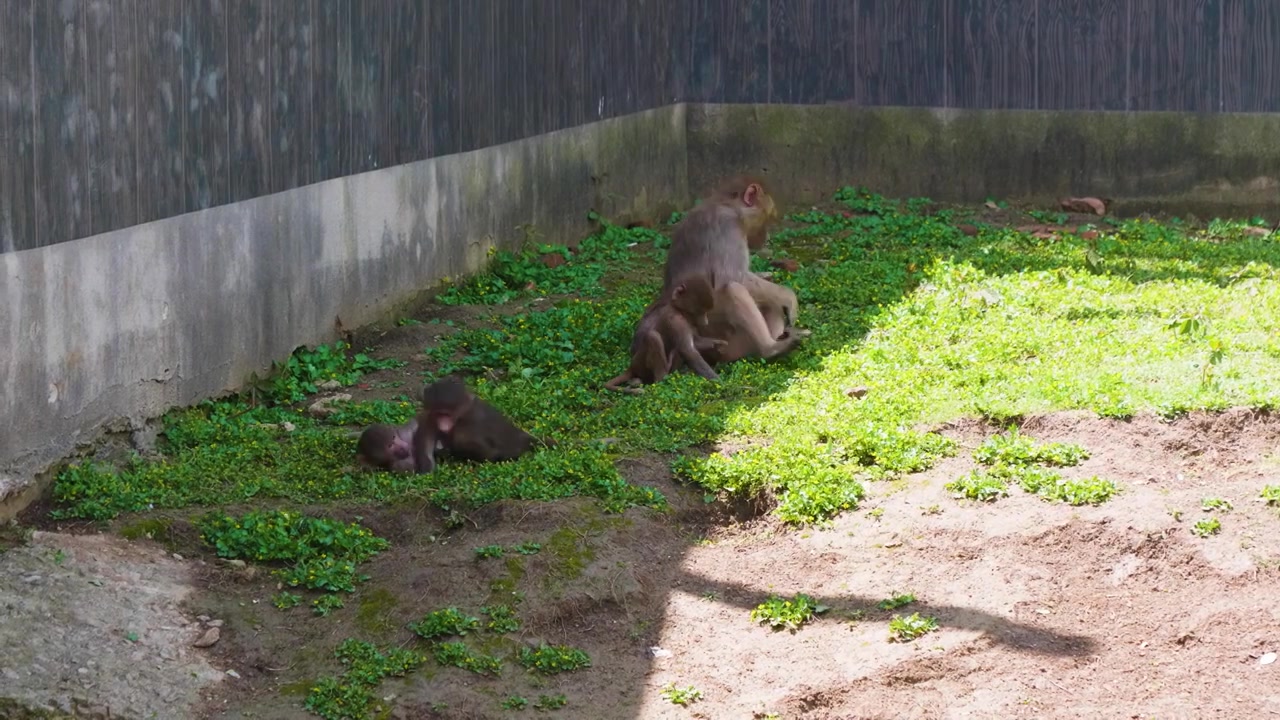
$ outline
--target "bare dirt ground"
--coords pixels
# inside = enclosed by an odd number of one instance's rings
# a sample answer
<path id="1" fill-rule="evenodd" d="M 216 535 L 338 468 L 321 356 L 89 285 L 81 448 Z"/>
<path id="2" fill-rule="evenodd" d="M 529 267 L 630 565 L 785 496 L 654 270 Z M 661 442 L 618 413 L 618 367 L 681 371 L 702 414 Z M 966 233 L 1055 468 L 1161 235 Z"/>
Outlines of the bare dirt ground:
<path id="1" fill-rule="evenodd" d="M 602 515 L 591 502 L 501 503 L 476 514 L 465 528 L 446 534 L 434 512 L 417 507 L 346 509 L 394 544 L 365 569 L 374 578 L 329 619 L 278 611 L 268 603 L 277 581 L 257 568 L 176 560 L 147 540 L 39 534 L 32 545 L 0 555 L 5 638 L 4 694 L 36 703 L 113 707 L 112 717 L 306 718 L 300 704 L 311 681 L 339 671 L 331 650 L 347 636 L 406 646 L 416 642 L 403 626 L 431 610 L 454 604 L 471 611 L 513 589 L 524 591 L 522 641 L 573 644 L 592 655 L 593 668 L 538 680 L 511 664 L 496 680 L 431 665 L 378 688 L 396 718 L 494 718 L 538 715 L 499 708 L 506 696 L 565 693 L 570 703 L 552 716 L 571 718 L 886 718 L 1029 718 L 1266 717 L 1280 715 L 1280 666 L 1259 659 L 1280 649 L 1280 515 L 1257 499 L 1260 488 L 1279 476 L 1280 419 L 1246 410 L 1166 421 L 1144 416 L 1124 423 L 1067 413 L 1029 419 L 1022 429 L 1039 440 L 1081 443 L 1093 456 L 1069 475 L 1103 474 L 1120 482 L 1124 492 L 1101 507 L 1073 508 L 1019 493 L 989 505 L 955 501 L 942 485 L 974 466 L 967 452 L 997 429 L 972 420 L 941 428 L 965 448 L 955 457 L 904 482 L 871 486 L 867 505 L 821 530 L 788 531 L 767 520 L 735 522 L 670 480 L 664 457 L 631 460 L 623 472 L 634 481 L 656 483 L 675 503 L 670 516 L 635 509 L 620 517 Z M 774 593 L 807 593 L 832 608 L 794 634 L 751 623 L 750 609 Z M 900 611 L 937 617 L 941 629 L 908 644 L 888 641 L 887 613 L 875 604 L 899 592 L 912 592 L 919 602 Z M 1202 540 L 1188 531 L 1207 496 L 1231 500 L 1221 534 Z M 544 550 L 521 561 L 476 559 L 473 547 L 539 541 Z M 198 615 L 225 620 L 220 642 L 208 651 L 187 647 L 205 628 Z M 702 690 L 702 700 L 681 708 L 664 699 L 660 689 L 672 682 Z M 190 534 L 176 528 L 162 537 L 172 547 L 193 546 Z"/>

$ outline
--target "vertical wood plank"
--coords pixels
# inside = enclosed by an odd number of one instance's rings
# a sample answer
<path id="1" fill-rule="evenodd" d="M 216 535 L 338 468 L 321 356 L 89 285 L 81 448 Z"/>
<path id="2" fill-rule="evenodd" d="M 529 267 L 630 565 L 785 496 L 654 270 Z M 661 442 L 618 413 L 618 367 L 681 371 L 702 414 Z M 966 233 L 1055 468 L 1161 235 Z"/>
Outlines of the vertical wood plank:
<path id="1" fill-rule="evenodd" d="M 532 89 L 527 77 L 529 47 L 539 41 L 530 34 L 529 17 L 537 11 L 535 4 L 506 2 L 499 6 L 494 16 L 494 78 L 498 93 L 491 104 L 494 115 L 494 144 L 503 143 L 527 137 L 525 133 L 525 118 Z"/>
<path id="2" fill-rule="evenodd" d="M 427 146 L 422 134 L 423 126 L 419 116 L 423 105 L 421 90 L 424 83 L 426 45 L 433 40 L 421 33 L 425 10 L 423 4 L 413 0 L 398 0 L 385 6 L 385 47 L 382 54 L 384 84 L 381 91 L 387 111 L 388 122 L 385 154 L 380 154 L 384 165 L 396 165 L 420 160 L 426 157 Z"/>
<path id="3" fill-rule="evenodd" d="M 551 86 L 553 95 L 550 106 L 554 108 L 549 131 L 573 127 L 587 122 L 586 65 L 588 61 L 583 37 L 586 30 L 583 26 L 584 4 L 595 0 L 563 0 L 555 5 L 558 11 L 554 27 L 555 36 L 553 73 Z"/>
<path id="4" fill-rule="evenodd" d="M 312 134 L 312 152 L 314 159 L 313 181 L 321 181 L 352 174 L 353 161 L 349 140 L 351 132 L 351 108 L 343 88 L 343 73 L 349 74 L 352 66 L 351 58 L 350 7 L 353 0 L 313 0 L 316 34 L 313 95 L 314 119 Z"/>
<path id="5" fill-rule="evenodd" d="M 673 82 L 677 65 L 683 71 L 679 49 L 683 46 L 676 31 L 679 24 L 679 14 L 672 0 L 634 0 L 626 4 L 625 31 L 629 36 L 634 59 L 631 67 L 622 69 L 635 84 L 635 110 L 655 108 L 675 102 L 684 83 Z"/>
<path id="6" fill-rule="evenodd" d="M 86 133 L 88 97 L 84 77 L 87 45 L 85 2 L 37 3 L 34 7 L 32 30 L 33 53 L 36 71 L 35 130 L 36 194 L 35 214 L 41 227 L 41 245 L 50 245 L 91 234 L 92 216 L 88 187 L 88 169 L 91 161 L 87 156 Z"/>
<path id="7" fill-rule="evenodd" d="M 1280 5 L 1262 0 L 1223 0 L 1223 13 L 1224 33 L 1226 40 L 1222 55 L 1222 72 L 1221 109 L 1227 112 L 1280 112 Z"/>
<path id="8" fill-rule="evenodd" d="M 227 4 L 226 0 L 187 0 L 182 21 L 183 52 L 182 57 L 182 74 L 186 100 L 183 111 L 186 115 L 186 183 L 184 204 L 189 211 L 224 204 L 231 200 L 228 141 L 229 115 L 228 105 Z"/>
<path id="9" fill-rule="evenodd" d="M 487 146 L 492 143 L 496 135 L 497 122 L 495 115 L 500 110 L 493 101 L 499 95 L 498 83 L 505 89 L 511 81 L 506 78 L 497 78 L 495 73 L 496 49 L 495 40 L 497 8 L 495 0 L 464 0 L 461 6 L 462 41 L 460 51 L 460 104 L 461 122 L 458 141 L 460 151 L 467 151 Z"/>
<path id="10" fill-rule="evenodd" d="M 86 128 L 86 148 L 90 160 L 87 172 L 91 233 L 98 233 L 133 225 L 138 222 L 136 171 L 138 161 L 135 119 L 136 99 L 136 45 L 134 35 L 136 4 L 133 0 L 122 0 L 114 3 L 90 3 L 86 9 L 87 69 L 85 76 L 88 87 Z"/>
<path id="11" fill-rule="evenodd" d="M 635 0 L 623 4 L 587 3 L 583 4 L 582 35 L 586 60 L 584 68 L 584 97 L 587 122 L 624 115 L 641 109 L 641 89 L 656 82 L 650 71 L 642 74 L 637 71 L 641 63 L 632 29 L 629 7 L 638 4 Z"/>
<path id="12" fill-rule="evenodd" d="M 834 0 L 772 0 L 769 4 L 769 24 L 770 72 L 768 102 L 793 104 L 813 104 L 823 102 L 826 97 L 826 80 L 833 70 L 829 63 L 833 39 L 831 17 L 834 10 Z"/>
<path id="13" fill-rule="evenodd" d="M 237 0 L 228 5 L 227 21 L 228 69 L 230 188 L 232 201 L 244 200 L 269 193 L 271 185 L 272 145 L 273 128 L 272 117 L 270 11 L 270 0 Z"/>
<path id="14" fill-rule="evenodd" d="M 1154 110 L 1188 112 L 1207 112 L 1217 109 L 1220 71 L 1219 55 L 1222 5 L 1220 0 L 1129 0 L 1131 4 L 1130 63 L 1128 109 L 1138 111 Z M 1271 36 L 1268 42 L 1273 44 L 1280 36 Z"/>
<path id="15" fill-rule="evenodd" d="M 428 158 L 457 152 L 458 129 L 460 124 L 460 75 L 459 50 L 461 3 L 468 0 L 440 0 L 428 4 L 425 9 L 423 37 L 426 43 L 422 115 L 424 123 Z"/>
<path id="16" fill-rule="evenodd" d="M 556 76 L 556 69 L 559 34 L 559 18 L 562 12 L 562 3 L 534 3 L 528 18 L 528 33 L 537 41 L 530 43 L 526 55 L 525 81 L 528 89 L 525 99 L 526 112 L 522 124 L 522 135 L 529 137 L 548 132 L 555 129 L 559 114 L 558 105 L 562 80 Z"/>
<path id="17" fill-rule="evenodd" d="M 948 90 L 947 106 L 966 109 L 1030 109 L 1035 108 L 1036 4 L 1023 0 L 946 0 L 947 54 L 945 68 Z"/>
<path id="18" fill-rule="evenodd" d="M 694 35 L 689 96 L 691 101 L 734 103 L 765 101 L 768 97 L 769 77 L 769 51 L 768 44 L 769 0 L 707 0 L 696 4 L 693 23 Z"/>
<path id="19" fill-rule="evenodd" d="M 943 7 L 941 2 L 910 3 L 904 2 L 879 2 L 875 0 L 858 0 L 858 74 L 854 94 L 860 104 L 876 106 L 916 106 L 937 107 L 944 105 L 944 63 Z"/>
<path id="20" fill-rule="evenodd" d="M 1038 57 L 1038 109 L 1047 110 L 1126 110 L 1126 89 L 1129 46 L 1130 8 L 1128 0 L 1039 0 L 1039 16 L 1037 37 Z"/>
<path id="21" fill-rule="evenodd" d="M 182 71 L 183 44 L 180 25 L 186 0 L 139 0 L 135 20 L 135 34 L 138 50 L 137 60 L 138 146 L 138 222 L 146 222 L 183 213 L 188 209 L 185 205 L 186 170 L 185 93 Z"/>
<path id="22" fill-rule="evenodd" d="M 350 7 L 351 41 L 351 63 L 347 97 L 351 110 L 351 130 L 349 138 L 353 164 L 349 172 L 358 173 L 376 169 L 379 163 L 378 148 L 383 139 L 383 128 L 386 123 L 385 110 L 379 93 L 380 89 L 382 65 L 380 58 L 382 34 L 381 29 L 381 3 L 356 0 Z"/>
<path id="23" fill-rule="evenodd" d="M 29 249 L 39 246 L 41 240 L 39 224 L 35 222 L 35 188 L 37 184 L 34 137 L 35 133 L 34 80 L 31 50 L 33 0 L 0 0 L 0 16 L 6 20 L 0 31 L 0 253 Z"/>
<path id="24" fill-rule="evenodd" d="M 268 65 L 270 74 L 270 149 L 271 155 L 269 192 L 279 192 L 312 183 L 315 176 L 315 157 L 311 143 L 314 136 L 312 95 L 314 79 L 314 60 L 313 35 L 315 25 L 311 0 L 270 0 Z"/>
<path id="25" fill-rule="evenodd" d="M 653 10 L 649 17 L 642 17 L 638 19 L 642 53 L 656 65 L 656 74 L 662 93 L 659 105 L 688 101 L 694 54 L 695 29 L 691 25 L 694 15 L 693 4 L 679 0 L 652 0 Z"/>

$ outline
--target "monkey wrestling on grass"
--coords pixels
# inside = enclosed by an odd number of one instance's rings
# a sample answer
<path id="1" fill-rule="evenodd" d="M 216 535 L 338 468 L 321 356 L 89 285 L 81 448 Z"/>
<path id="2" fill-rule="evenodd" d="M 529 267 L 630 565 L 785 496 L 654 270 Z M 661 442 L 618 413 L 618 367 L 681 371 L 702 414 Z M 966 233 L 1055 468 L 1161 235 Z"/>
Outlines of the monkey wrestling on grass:
<path id="1" fill-rule="evenodd" d="M 554 441 L 537 439 L 515 425 L 493 406 L 474 395 L 460 377 L 448 376 L 423 389 L 423 406 L 416 418 L 400 426 L 375 424 L 365 430 L 357 442 L 357 462 L 363 466 L 390 471 L 428 473 L 436 469 L 436 451 L 442 451 L 460 459 L 491 462 L 514 459 L 532 450 L 536 443 L 554 447 Z"/>

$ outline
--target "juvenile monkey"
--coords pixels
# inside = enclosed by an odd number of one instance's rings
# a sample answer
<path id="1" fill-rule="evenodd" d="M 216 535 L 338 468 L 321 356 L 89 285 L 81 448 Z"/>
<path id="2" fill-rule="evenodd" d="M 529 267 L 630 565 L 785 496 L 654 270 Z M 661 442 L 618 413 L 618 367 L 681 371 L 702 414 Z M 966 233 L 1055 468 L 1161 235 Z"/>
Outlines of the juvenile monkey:
<path id="1" fill-rule="evenodd" d="M 473 394 L 460 377 L 450 375 L 423 389 L 423 408 L 418 414 L 419 431 L 413 435 L 413 457 L 417 473 L 431 473 L 436 466 L 435 453 L 438 448 L 462 459 L 481 461 L 499 461 L 517 458 L 532 449 L 536 439 L 515 425 L 496 408 Z"/>
<path id="2" fill-rule="evenodd" d="M 402 425 L 396 426 L 380 423 L 369 426 L 361 435 L 357 443 L 357 463 L 363 466 L 398 472 L 410 472 L 415 470 L 415 463 L 412 449 L 413 437 L 417 432 L 419 424 L 416 418 Z"/>
<path id="3" fill-rule="evenodd" d="M 713 280 L 703 275 L 689 275 L 669 290 L 664 290 L 646 310 L 637 325 L 630 348 L 631 360 L 628 370 L 604 384 L 606 389 L 635 394 L 642 392 L 633 385 L 660 382 L 681 359 L 702 377 L 713 380 L 719 377 L 703 358 L 703 352 L 712 352 L 728 343 L 722 340 L 704 337 L 696 331 L 705 321 L 707 312 L 714 306 Z"/>
<path id="4" fill-rule="evenodd" d="M 664 275 L 664 286 L 669 288 L 692 274 L 705 274 L 716 279 L 715 304 L 702 335 L 727 341 L 728 346 L 717 351 L 720 363 L 751 355 L 772 358 L 793 350 L 806 332 L 787 329 L 796 322 L 798 302 L 794 292 L 750 272 L 750 250 L 763 246 L 767 238 L 768 226 L 778 219 L 777 206 L 758 179 L 741 176 L 724 181 L 698 206 L 690 210 L 674 229 Z"/>

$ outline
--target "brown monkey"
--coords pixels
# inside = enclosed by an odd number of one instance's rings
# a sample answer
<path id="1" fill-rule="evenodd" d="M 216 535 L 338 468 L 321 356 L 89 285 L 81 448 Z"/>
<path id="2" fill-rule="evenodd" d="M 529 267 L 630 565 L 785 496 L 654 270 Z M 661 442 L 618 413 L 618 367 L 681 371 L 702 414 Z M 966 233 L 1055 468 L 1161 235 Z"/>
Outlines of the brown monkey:
<path id="1" fill-rule="evenodd" d="M 396 426 L 380 423 L 369 426 L 361 435 L 357 443 L 357 463 L 364 466 L 397 472 L 406 472 L 415 470 L 412 445 L 413 438 L 420 425 L 416 418 L 402 425 Z"/>
<path id="2" fill-rule="evenodd" d="M 418 416 L 419 430 L 413 437 L 413 456 L 417 473 L 431 473 L 436 466 L 435 453 L 438 447 L 462 459 L 481 461 L 499 461 L 517 458 L 532 449 L 536 439 L 515 425 L 496 408 L 474 395 L 461 378 L 451 375 L 432 383 L 423 390 L 423 407 Z M 543 441 L 547 446 L 554 443 Z"/>
<path id="3" fill-rule="evenodd" d="M 713 280 L 703 275 L 690 275 L 669 290 L 664 290 L 646 310 L 637 325 L 630 348 L 631 360 L 628 370 L 604 384 L 606 389 L 636 394 L 642 391 L 632 386 L 638 383 L 658 383 L 667 375 L 680 358 L 704 378 L 714 380 L 719 377 L 703 358 L 702 352 L 714 352 L 717 348 L 727 345 L 726 341 L 702 337 L 696 329 L 705 323 L 707 313 L 714 305 Z M 627 388 L 618 387 L 624 383 L 629 384 Z"/>
<path id="4" fill-rule="evenodd" d="M 787 331 L 796 321 L 798 302 L 794 292 L 750 272 L 750 251 L 766 242 L 768 226 L 778 219 L 777 206 L 758 179 L 743 176 L 732 178 L 720 184 L 701 204 L 689 211 L 674 229 L 664 275 L 664 286 L 669 288 L 691 274 L 707 274 L 716 277 L 716 302 L 702 335 L 727 341 L 730 347 L 720 349 L 723 362 L 750 355 L 772 358 L 794 349 L 805 331 Z"/>

